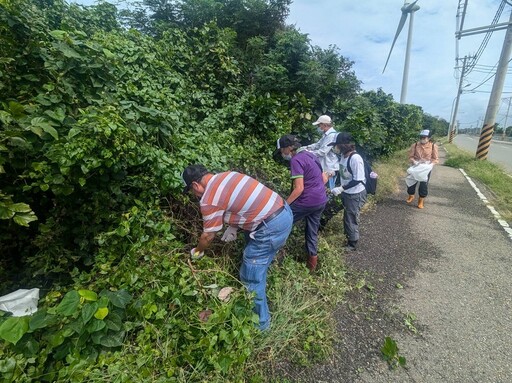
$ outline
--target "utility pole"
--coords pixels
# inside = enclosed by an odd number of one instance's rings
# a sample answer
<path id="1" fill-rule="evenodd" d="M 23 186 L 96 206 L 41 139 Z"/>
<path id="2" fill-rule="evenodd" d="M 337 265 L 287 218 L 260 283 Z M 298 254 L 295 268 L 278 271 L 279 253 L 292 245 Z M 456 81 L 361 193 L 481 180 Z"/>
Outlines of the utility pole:
<path id="1" fill-rule="evenodd" d="M 503 140 L 505 140 L 506 136 L 507 122 L 510 108 L 512 99 L 512 97 L 509 97 L 508 102 L 507 112 L 505 118 L 504 127 L 501 129 L 503 130 L 502 135 Z"/>
<path id="2" fill-rule="evenodd" d="M 506 33 L 500 58 L 498 65 L 494 82 L 490 97 L 489 102 L 484 121 L 484 125 L 482 129 L 476 154 L 476 158 L 482 160 L 486 160 L 494 131 L 495 120 L 501 97 L 508 67 L 508 63 L 510 59 L 512 47 L 512 13 L 511 11 L 509 22 Z"/>
<path id="3" fill-rule="evenodd" d="M 451 127 L 449 135 L 449 143 L 452 143 L 454 135 L 455 135 L 455 122 L 457 114 L 460 96 L 462 92 L 462 86 L 465 74 L 467 58 L 469 57 L 465 56 L 463 60 L 462 72 L 461 73 L 456 99 L 451 121 Z"/>

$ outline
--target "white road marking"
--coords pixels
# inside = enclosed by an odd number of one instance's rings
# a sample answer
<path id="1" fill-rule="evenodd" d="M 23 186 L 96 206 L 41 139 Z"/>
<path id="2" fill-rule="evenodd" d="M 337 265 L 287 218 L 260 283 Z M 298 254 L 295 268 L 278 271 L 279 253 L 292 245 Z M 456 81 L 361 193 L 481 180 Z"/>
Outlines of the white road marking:
<path id="1" fill-rule="evenodd" d="M 481 192 L 473 181 L 466 173 L 462 168 L 458 168 L 465 177 L 473 188 L 477 193 L 477 194 L 491 212 L 500 225 L 501 225 L 512 241 L 512 229 L 507 222 L 503 220 L 501 216 L 489 202 L 485 196 Z"/>

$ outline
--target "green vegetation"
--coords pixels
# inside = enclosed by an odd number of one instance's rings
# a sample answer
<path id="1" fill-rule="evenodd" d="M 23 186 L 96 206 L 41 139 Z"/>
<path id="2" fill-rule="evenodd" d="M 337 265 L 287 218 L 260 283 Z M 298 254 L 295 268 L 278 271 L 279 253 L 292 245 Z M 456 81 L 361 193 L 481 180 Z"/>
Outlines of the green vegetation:
<path id="1" fill-rule="evenodd" d="M 445 144 L 449 152 L 449 157 L 445 163 L 445 165 L 457 168 L 462 168 L 470 177 L 484 185 L 489 193 L 486 193 L 504 220 L 512 223 L 512 178 L 506 174 L 502 168 L 488 161 L 476 160 L 475 155 L 460 149 L 451 144 Z"/>
<path id="2" fill-rule="evenodd" d="M 390 368 L 394 369 L 398 367 L 406 367 L 406 358 L 399 355 L 399 349 L 397 345 L 396 341 L 389 337 L 385 337 L 384 345 L 381 348 L 381 353 L 384 360 L 386 360 Z"/>
<path id="3" fill-rule="evenodd" d="M 284 260 L 270 269 L 268 290 L 273 318 L 271 332 L 260 334 L 254 328 L 252 301 L 237 279 L 242 244 L 216 241 L 204 258 L 191 264 L 187 256 L 202 230 L 197 202 L 182 194 L 181 170 L 190 163 L 202 163 L 214 171 L 236 169 L 252 175 L 285 196 L 289 189 L 288 171 L 271 158 L 276 139 L 284 133 L 297 132 L 305 141 L 317 139 L 310 121 L 321 113 L 330 113 L 340 130 L 350 131 L 373 158 L 389 156 L 408 144 L 423 125 L 443 130 L 448 123 L 425 116 L 418 106 L 399 104 L 381 90 L 362 92 L 349 60 L 335 47 L 324 49 L 313 46 L 305 34 L 284 23 L 290 0 L 240 2 L 235 0 L 178 1 L 156 2 L 148 0 L 122 12 L 104 1 L 88 8 L 58 0 L 0 0 L 0 273 L 0 295 L 22 287 L 39 287 L 42 294 L 36 316 L 15 318 L 3 313 L 0 318 L 0 380 L 4 382 L 67 381 L 74 382 L 258 381 L 270 361 L 286 357 L 298 363 L 308 363 L 329 353 L 334 334 L 330 314 L 347 287 L 339 250 L 341 225 L 336 216 L 328 225 L 320 247 L 320 271 L 311 277 L 304 268 L 300 229 L 296 227 L 283 252 Z M 227 301 L 218 292 L 226 286 L 234 289 Z M 380 194 L 394 189 L 381 177 Z M 386 170 L 375 166 L 382 176 Z"/>
<path id="4" fill-rule="evenodd" d="M 415 333 L 419 332 L 418 331 L 414 324 L 417 318 L 415 314 L 413 313 L 407 313 L 405 317 L 404 322 L 407 327 L 411 332 Z"/>

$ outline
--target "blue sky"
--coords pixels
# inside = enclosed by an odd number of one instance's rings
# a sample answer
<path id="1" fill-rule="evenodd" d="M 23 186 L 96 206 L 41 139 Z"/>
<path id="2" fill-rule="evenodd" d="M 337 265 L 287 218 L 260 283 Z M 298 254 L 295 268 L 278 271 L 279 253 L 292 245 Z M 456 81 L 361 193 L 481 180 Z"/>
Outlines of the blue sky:
<path id="1" fill-rule="evenodd" d="M 289 24 L 295 24 L 300 31 L 308 34 L 312 44 L 325 48 L 334 44 L 340 49 L 339 53 L 353 61 L 356 76 L 363 82 L 362 89 L 369 90 L 381 88 L 387 93 L 391 93 L 397 102 L 400 98 L 408 23 L 404 27 L 396 43 L 384 75 L 382 71 L 401 15 L 400 8 L 404 5 L 404 0 L 349 0 L 294 0 L 288 20 Z M 407 102 L 421 106 L 426 113 L 441 117 L 449 121 L 458 85 L 454 70 L 456 53 L 454 32 L 456 27 L 457 0 L 418 0 L 420 9 L 415 13 L 407 97 Z M 476 88 L 480 84 L 493 73 L 492 68 L 499 60 L 506 30 L 494 32 L 475 69 L 467 77 L 465 90 L 473 92 L 462 93 L 457 118 L 461 127 L 477 126 L 479 118 L 481 127 L 486 112 L 493 83 L 493 78 Z M 498 0 L 469 0 L 464 29 L 474 28 L 491 24 L 500 4 Z M 485 34 L 462 37 L 459 41 L 459 57 L 477 53 Z M 503 124 L 507 110 L 508 100 L 503 100 L 495 121 Z M 512 82 L 507 79 L 502 98 L 512 97 Z M 507 5 L 504 10 L 499 22 L 508 21 L 512 7 Z M 506 125 L 512 124 L 512 114 Z"/>
<path id="2" fill-rule="evenodd" d="M 404 5 L 404 0 L 294 0 L 290 7 L 289 24 L 293 24 L 303 33 L 308 34 L 312 44 L 325 48 L 335 44 L 339 49 L 339 53 L 354 62 L 353 68 L 358 78 L 363 82 L 362 86 L 366 91 L 382 88 L 384 92 L 392 94 L 395 100 L 399 102 L 402 81 L 408 23 L 404 27 L 397 41 L 384 74 L 382 72 L 401 14 L 400 8 Z M 406 102 L 421 106 L 426 113 L 450 120 L 458 85 L 455 67 L 456 46 L 454 37 L 458 0 L 418 0 L 420 9 L 415 13 L 407 97 Z M 499 59 L 505 35 L 505 29 L 493 33 L 475 69 L 468 76 L 464 83 L 466 92 L 461 96 L 457 118 L 461 128 L 482 126 L 486 112 L 493 83 L 493 78 L 482 84 L 492 74 Z M 500 4 L 500 0 L 469 0 L 464 29 L 475 28 L 491 24 Z M 459 57 L 477 53 L 485 34 L 465 37 L 459 40 Z M 504 125 L 508 104 L 508 98 L 512 96 L 512 81 L 507 78 L 496 121 Z M 507 4 L 499 22 L 507 22 L 512 8 Z M 80 0 L 75 2 L 87 5 L 94 4 L 94 0 Z M 512 109 L 506 125 L 512 125 Z"/>

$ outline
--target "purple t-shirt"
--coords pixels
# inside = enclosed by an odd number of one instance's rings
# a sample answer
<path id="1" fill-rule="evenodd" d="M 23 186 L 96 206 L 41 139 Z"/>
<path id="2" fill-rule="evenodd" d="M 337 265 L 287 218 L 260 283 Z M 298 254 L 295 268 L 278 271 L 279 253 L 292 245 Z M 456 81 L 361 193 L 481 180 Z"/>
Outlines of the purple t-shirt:
<path id="1" fill-rule="evenodd" d="M 291 171 L 291 178 L 294 179 L 300 177 L 304 179 L 304 188 L 303 193 L 291 204 L 302 207 L 314 207 L 319 206 L 327 202 L 326 188 L 323 182 L 321 166 L 316 156 L 312 153 L 306 151 L 302 151 L 293 156 L 290 161 Z"/>

